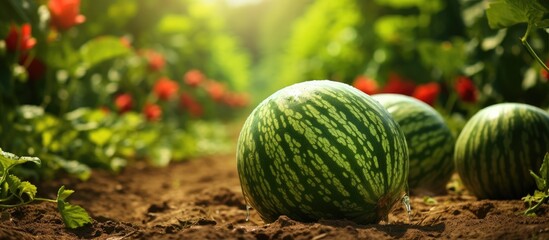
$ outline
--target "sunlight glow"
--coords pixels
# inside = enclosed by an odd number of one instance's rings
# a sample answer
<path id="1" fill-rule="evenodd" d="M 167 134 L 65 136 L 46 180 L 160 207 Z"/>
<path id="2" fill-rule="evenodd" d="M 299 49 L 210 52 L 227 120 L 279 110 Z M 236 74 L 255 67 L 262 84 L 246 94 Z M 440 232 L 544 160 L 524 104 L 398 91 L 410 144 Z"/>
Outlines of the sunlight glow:
<path id="1" fill-rule="evenodd" d="M 225 0 L 229 5 L 234 6 L 238 6 L 250 4 L 254 4 L 263 1 L 261 0 Z"/>

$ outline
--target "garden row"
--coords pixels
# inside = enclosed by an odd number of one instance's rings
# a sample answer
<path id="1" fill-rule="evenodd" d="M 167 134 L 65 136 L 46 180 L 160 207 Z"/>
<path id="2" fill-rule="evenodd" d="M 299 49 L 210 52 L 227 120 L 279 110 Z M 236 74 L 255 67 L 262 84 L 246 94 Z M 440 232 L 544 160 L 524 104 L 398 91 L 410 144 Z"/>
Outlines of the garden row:
<path id="1" fill-rule="evenodd" d="M 549 198 L 549 113 L 537 107 L 518 103 L 505 103 L 493 105 L 478 112 L 467 122 L 456 140 L 442 117 L 430 106 L 416 99 L 398 94 L 379 94 L 370 96 L 347 85 L 332 80 L 304 82 L 287 87 L 270 96 L 255 109 L 245 123 L 238 142 L 237 153 L 238 170 L 244 196 L 248 204 L 255 209 L 266 222 L 273 222 L 282 215 L 301 221 L 316 221 L 322 219 L 347 219 L 360 224 L 372 224 L 386 218 L 394 205 L 402 198 L 409 212 L 409 191 L 416 195 L 423 194 L 443 193 L 450 178 L 456 170 L 464 186 L 479 199 L 517 199 L 522 198 L 531 205 L 526 213 L 535 214 L 536 209 Z"/>

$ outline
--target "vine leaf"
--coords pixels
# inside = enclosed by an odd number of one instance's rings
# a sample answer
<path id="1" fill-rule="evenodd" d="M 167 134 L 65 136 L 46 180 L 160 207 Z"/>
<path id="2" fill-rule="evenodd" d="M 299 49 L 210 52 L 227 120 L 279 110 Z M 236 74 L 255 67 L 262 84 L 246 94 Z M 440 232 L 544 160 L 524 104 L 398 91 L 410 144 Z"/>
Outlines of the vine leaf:
<path id="1" fill-rule="evenodd" d="M 0 176 L 4 178 L 7 173 L 13 166 L 21 164 L 28 162 L 33 162 L 38 165 L 40 166 L 41 162 L 39 158 L 35 157 L 20 157 L 8 152 L 4 152 L 0 147 Z"/>
<path id="2" fill-rule="evenodd" d="M 65 201 L 75 190 L 64 189 L 66 188 L 62 185 L 58 191 L 57 198 L 58 211 L 60 212 L 62 219 L 66 227 L 74 229 L 85 225 L 92 222 L 91 218 L 88 214 L 85 209 L 77 205 L 72 205 Z"/>
<path id="3" fill-rule="evenodd" d="M 488 20 L 489 26 L 494 29 L 505 28 L 521 23 L 526 23 L 531 24 L 537 27 L 542 27 L 547 25 L 547 21 L 543 19 L 545 13 L 549 12 L 549 5 L 543 0 L 488 0 L 486 12 Z"/>

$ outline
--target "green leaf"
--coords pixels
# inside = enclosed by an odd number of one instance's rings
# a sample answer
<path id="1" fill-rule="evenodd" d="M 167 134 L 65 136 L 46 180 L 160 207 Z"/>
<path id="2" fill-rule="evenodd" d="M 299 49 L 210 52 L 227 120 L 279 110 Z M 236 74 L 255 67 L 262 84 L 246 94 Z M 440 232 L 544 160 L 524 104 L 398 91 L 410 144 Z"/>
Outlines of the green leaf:
<path id="1" fill-rule="evenodd" d="M 88 214 L 85 209 L 77 205 L 72 205 L 64 200 L 71 195 L 75 191 L 66 189 L 63 186 L 59 189 L 57 198 L 58 210 L 60 213 L 63 221 L 66 227 L 72 229 L 80 227 L 86 225 L 84 224 L 92 223 L 92 219 Z"/>
<path id="2" fill-rule="evenodd" d="M 34 199 L 37 193 L 37 189 L 36 186 L 27 181 L 23 181 L 19 187 L 20 193 L 21 198 L 23 194 L 26 194 L 30 199 Z"/>
<path id="3" fill-rule="evenodd" d="M 547 12 L 547 8 L 543 6 L 546 3 L 540 3 L 539 1 L 525 0 L 489 0 L 486 12 L 489 24 L 491 28 L 505 28 L 520 23 L 527 23 L 537 25 L 537 23 L 541 21 L 543 16 Z"/>
<path id="4" fill-rule="evenodd" d="M 27 181 L 21 181 L 17 176 L 13 175 L 9 175 L 6 179 L 6 183 L 8 184 L 11 194 L 17 195 L 20 199 L 22 199 L 24 194 L 28 196 L 30 200 L 34 200 L 35 197 L 37 193 L 37 189 L 36 186 Z"/>
<path id="5" fill-rule="evenodd" d="M 543 178 L 543 184 L 541 189 L 539 184 L 538 186 L 539 189 L 545 192 L 548 190 L 549 190 L 549 184 L 547 184 L 547 181 L 549 181 L 549 152 L 547 153 L 546 153 L 543 161 L 539 171 L 540 176 L 539 176 L 542 180 Z M 538 184 L 538 183 L 536 179 L 536 184 Z"/>
<path id="6" fill-rule="evenodd" d="M 191 28 L 191 22 L 188 18 L 188 17 L 177 15 L 165 15 L 159 22 L 157 28 L 159 32 L 164 33 L 175 33 L 188 32 Z"/>
<path id="7" fill-rule="evenodd" d="M 82 46 L 79 51 L 82 59 L 89 69 L 90 68 L 104 61 L 120 56 L 124 55 L 129 53 L 130 51 L 120 40 L 119 38 L 109 36 L 107 37 L 101 37 L 95 38 L 89 41 Z"/>
<path id="8" fill-rule="evenodd" d="M 20 157 L 8 152 L 4 152 L 0 147 L 0 177 L 2 177 L 6 174 L 9 169 L 16 165 L 21 164 L 28 162 L 32 162 L 38 165 L 42 164 L 41 163 L 40 159 L 36 157 Z"/>
<path id="9" fill-rule="evenodd" d="M 89 132 L 89 135 L 88 135 L 91 142 L 99 146 L 102 146 L 109 141 L 113 134 L 113 133 L 110 129 L 106 128 L 100 128 Z"/>
<path id="10" fill-rule="evenodd" d="M 84 181 L 88 179 L 91 175 L 91 168 L 87 165 L 81 162 L 74 160 L 68 160 L 60 156 L 56 155 L 49 155 L 48 158 L 56 164 L 58 165 L 65 171 L 71 175 L 78 177 L 79 179 Z"/>
<path id="11" fill-rule="evenodd" d="M 17 193 L 20 185 L 21 183 L 21 181 L 17 176 L 13 175 L 10 174 L 6 179 L 6 182 L 8 186 L 9 192 L 12 194 L 18 195 Z"/>
<path id="12" fill-rule="evenodd" d="M 541 190 L 545 189 L 546 187 L 546 180 L 541 177 L 537 175 L 532 171 L 530 169 L 530 174 L 534 179 L 536 183 L 538 189 Z"/>
<path id="13" fill-rule="evenodd" d="M 438 201 L 437 200 L 433 198 L 428 196 L 424 196 L 423 201 L 425 204 L 430 205 L 434 205 L 438 204 Z"/>
<path id="14" fill-rule="evenodd" d="M 63 201 L 67 198 L 72 194 L 74 193 L 74 190 L 65 189 L 65 187 L 63 186 L 61 186 L 58 191 L 57 198 L 58 202 L 59 200 L 63 200 Z"/>

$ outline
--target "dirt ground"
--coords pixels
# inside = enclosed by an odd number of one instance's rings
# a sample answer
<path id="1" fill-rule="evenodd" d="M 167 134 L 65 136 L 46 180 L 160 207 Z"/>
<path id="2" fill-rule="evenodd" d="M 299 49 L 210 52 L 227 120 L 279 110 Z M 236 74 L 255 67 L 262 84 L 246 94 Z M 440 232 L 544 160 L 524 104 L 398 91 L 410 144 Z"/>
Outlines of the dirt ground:
<path id="1" fill-rule="evenodd" d="M 469 195 L 453 193 L 428 199 L 417 195 L 411 198 L 413 212 L 410 220 L 400 204 L 392 211 L 387 224 L 359 225 L 345 221 L 321 221 L 314 223 L 304 223 L 295 221 L 283 216 L 273 223 L 267 224 L 261 220 L 256 212 L 250 210 L 250 220 L 246 222 L 246 210 L 239 183 L 234 155 L 228 155 L 190 160 L 172 164 L 166 168 L 154 168 L 138 162 L 117 175 L 98 169 L 87 182 L 69 178 L 62 178 L 53 182 L 43 183 L 39 188 L 39 195 L 53 198 L 60 184 L 76 191 L 69 200 L 84 207 L 94 219 L 94 223 L 75 230 L 66 230 L 55 208 L 55 204 L 43 202 L 8 210 L 2 214 L 0 226 L 0 239 L 108 239 L 112 240 L 129 239 L 334 239 L 435 239 L 443 238 L 460 239 L 549 239 L 549 206 L 544 206 L 538 217 L 527 217 L 520 214 L 526 207 L 522 201 L 507 201 L 477 200 Z"/>

